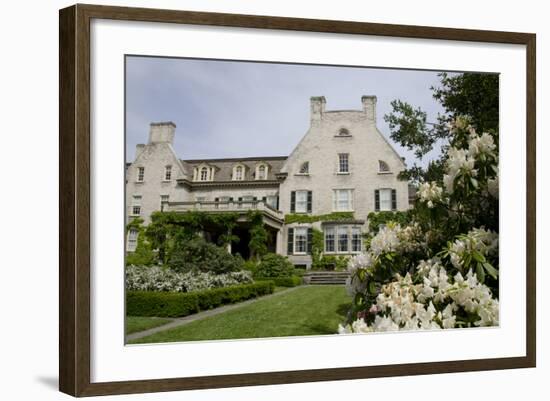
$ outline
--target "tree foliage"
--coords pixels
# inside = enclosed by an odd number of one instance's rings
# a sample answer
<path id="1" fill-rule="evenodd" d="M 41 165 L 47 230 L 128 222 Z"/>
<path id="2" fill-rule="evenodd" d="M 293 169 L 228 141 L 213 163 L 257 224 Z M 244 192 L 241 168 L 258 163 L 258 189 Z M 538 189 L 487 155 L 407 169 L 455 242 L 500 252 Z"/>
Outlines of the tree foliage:
<path id="1" fill-rule="evenodd" d="M 431 88 L 433 98 L 437 100 L 444 109 L 444 113 L 438 115 L 436 122 L 428 122 L 426 112 L 419 108 L 397 99 L 391 102 L 392 112 L 384 116 L 384 120 L 388 123 L 390 130 L 390 138 L 402 146 L 412 151 L 417 159 L 422 159 L 437 146 L 442 145 L 444 150 L 450 146 L 461 146 L 465 144 L 456 143 L 455 133 L 448 129 L 448 124 L 460 116 L 466 116 L 479 133 L 488 132 L 498 132 L 499 110 L 499 78 L 497 74 L 464 73 L 460 74 L 439 73 L 440 85 Z M 443 156 L 432 162 L 424 169 L 416 164 L 401 173 L 400 178 L 410 180 L 414 182 L 442 181 L 445 158 L 443 151 Z"/>

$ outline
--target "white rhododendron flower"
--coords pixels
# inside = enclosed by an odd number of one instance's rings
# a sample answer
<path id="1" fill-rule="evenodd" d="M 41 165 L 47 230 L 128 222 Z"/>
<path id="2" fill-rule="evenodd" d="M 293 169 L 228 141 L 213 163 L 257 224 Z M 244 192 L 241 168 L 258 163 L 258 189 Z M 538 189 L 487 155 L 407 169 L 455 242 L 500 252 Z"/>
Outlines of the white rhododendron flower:
<path id="1" fill-rule="evenodd" d="M 427 203 L 429 208 L 434 208 L 434 202 L 441 200 L 443 193 L 443 188 L 439 187 L 435 182 L 427 182 L 421 184 L 418 190 L 418 195 L 421 200 Z"/>

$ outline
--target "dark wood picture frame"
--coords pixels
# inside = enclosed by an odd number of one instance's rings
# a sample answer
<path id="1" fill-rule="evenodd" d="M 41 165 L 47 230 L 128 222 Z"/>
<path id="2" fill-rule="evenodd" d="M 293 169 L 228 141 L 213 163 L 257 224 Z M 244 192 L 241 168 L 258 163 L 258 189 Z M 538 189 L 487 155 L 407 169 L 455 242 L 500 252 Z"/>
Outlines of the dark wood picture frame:
<path id="1" fill-rule="evenodd" d="M 396 25 L 355 22 L 164 10 L 87 5 L 79 4 L 60 10 L 59 21 L 60 68 L 59 75 L 60 94 L 59 113 L 60 134 L 59 205 L 60 230 L 59 243 L 60 261 L 59 314 L 59 391 L 75 396 L 86 396 L 275 384 L 398 376 L 532 367 L 536 366 L 536 272 L 535 268 L 536 226 L 536 167 L 535 163 L 536 77 L 536 34 Z M 513 44 L 526 45 L 527 99 L 526 139 L 527 143 L 526 244 L 526 357 L 517 357 L 390 365 L 256 373 L 111 382 L 91 383 L 90 376 L 90 149 L 90 23 L 93 18 L 117 20 L 155 22 L 332 33 Z"/>

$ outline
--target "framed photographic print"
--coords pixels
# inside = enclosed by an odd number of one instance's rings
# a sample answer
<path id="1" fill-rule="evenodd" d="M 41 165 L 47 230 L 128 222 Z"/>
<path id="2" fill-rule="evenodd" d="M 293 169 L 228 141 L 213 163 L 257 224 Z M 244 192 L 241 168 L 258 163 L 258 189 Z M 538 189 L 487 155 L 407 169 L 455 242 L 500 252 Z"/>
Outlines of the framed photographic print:
<path id="1" fill-rule="evenodd" d="M 60 391 L 76 396 L 132 393 L 534 367 L 536 362 L 535 259 L 535 34 L 86 5 L 76 5 L 60 11 Z"/>

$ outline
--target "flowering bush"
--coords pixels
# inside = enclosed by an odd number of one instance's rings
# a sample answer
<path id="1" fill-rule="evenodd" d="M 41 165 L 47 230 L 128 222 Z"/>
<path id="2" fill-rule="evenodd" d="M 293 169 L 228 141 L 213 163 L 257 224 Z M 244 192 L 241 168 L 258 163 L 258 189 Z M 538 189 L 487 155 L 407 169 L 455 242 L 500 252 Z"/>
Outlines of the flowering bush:
<path id="1" fill-rule="evenodd" d="M 498 134 L 490 132 L 479 135 L 467 118 L 458 118 L 448 127 L 454 138 L 445 155 L 445 173 L 441 182 L 424 182 L 419 186 L 414 207 L 410 212 L 410 222 L 388 222 L 368 239 L 365 252 L 352 258 L 348 265 L 350 277 L 346 286 L 353 300 L 347 321 L 339 328 L 340 333 L 427 329 L 444 329 L 460 327 L 490 326 L 499 324 L 498 279 Z"/>
<path id="2" fill-rule="evenodd" d="M 126 289 L 129 291 L 155 291 L 188 292 L 230 286 L 240 284 L 249 283 L 253 282 L 250 272 L 244 271 L 232 272 L 224 274 L 215 274 L 207 272 L 193 272 L 183 273 L 177 272 L 169 268 L 158 266 L 147 267 L 137 266 L 128 266 L 126 269 Z"/>

